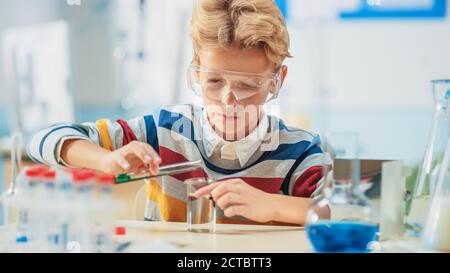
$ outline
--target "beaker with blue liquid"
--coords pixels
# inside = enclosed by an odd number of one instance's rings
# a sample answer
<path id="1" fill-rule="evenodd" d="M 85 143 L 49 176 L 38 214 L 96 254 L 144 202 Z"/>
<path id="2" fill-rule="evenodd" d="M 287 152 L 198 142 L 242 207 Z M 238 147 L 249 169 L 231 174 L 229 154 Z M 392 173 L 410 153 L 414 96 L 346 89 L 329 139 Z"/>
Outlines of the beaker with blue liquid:
<path id="1" fill-rule="evenodd" d="M 331 168 L 324 171 L 324 183 L 327 183 L 320 198 L 316 199 L 309 208 L 306 221 L 305 228 L 308 238 L 316 252 L 327 253 L 361 253 L 370 252 L 377 241 L 378 226 L 375 222 L 375 211 L 368 198 L 366 198 L 358 187 L 360 175 L 360 161 L 356 158 L 357 142 L 357 135 L 352 133 L 335 133 L 332 137 L 333 141 L 327 144 L 333 149 L 332 153 L 335 157 L 332 170 Z M 344 145 L 342 147 L 339 141 L 343 141 Z M 350 148 L 345 146 L 350 144 Z"/>

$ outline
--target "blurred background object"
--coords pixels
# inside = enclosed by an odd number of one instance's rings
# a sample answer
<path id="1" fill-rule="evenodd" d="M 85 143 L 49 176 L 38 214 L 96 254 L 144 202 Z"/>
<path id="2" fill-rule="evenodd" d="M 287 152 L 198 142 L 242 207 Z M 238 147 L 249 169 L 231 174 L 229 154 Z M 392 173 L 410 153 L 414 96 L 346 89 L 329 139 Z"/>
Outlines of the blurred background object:
<path id="1" fill-rule="evenodd" d="M 47 23 L 29 26 L 4 29 L 2 38 L 3 44 L 3 61 L 6 89 L 11 100 L 10 104 L 12 120 L 12 130 L 29 134 L 47 125 L 62 122 L 74 122 L 73 109 L 73 101 L 69 89 L 68 37 L 67 24 L 63 21 Z"/>
<path id="2" fill-rule="evenodd" d="M 189 35 L 189 23 L 193 0 L 4 0 L 0 0 L 0 134 L 1 166 L 4 159 L 8 157 L 9 137 L 16 128 L 23 130 L 25 142 L 31 130 L 57 122 L 86 121 L 106 117 L 111 119 L 132 117 L 144 113 L 156 114 L 161 105 L 192 102 L 197 100 L 186 87 L 185 71 L 192 57 L 192 47 Z M 450 77 L 450 35 L 449 6 L 446 0 L 276 0 L 287 20 L 290 33 L 292 59 L 286 60 L 290 71 L 278 100 L 268 105 L 270 112 L 278 114 L 292 125 L 320 133 L 327 131 L 352 131 L 358 133 L 360 141 L 360 157 L 368 159 L 400 159 L 413 166 L 418 165 L 425 148 L 433 111 L 430 80 Z M 7 179 L 0 179 L 0 188 L 4 190 Z M 0 167 L 0 177 L 4 177 L 4 167 Z"/>

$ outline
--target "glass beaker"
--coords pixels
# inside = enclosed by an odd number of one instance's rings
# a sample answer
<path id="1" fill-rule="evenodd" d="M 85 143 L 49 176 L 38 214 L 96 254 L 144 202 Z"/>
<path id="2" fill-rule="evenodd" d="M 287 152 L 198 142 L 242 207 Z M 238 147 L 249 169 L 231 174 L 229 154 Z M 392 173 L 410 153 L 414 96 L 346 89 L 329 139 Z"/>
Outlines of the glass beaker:
<path id="1" fill-rule="evenodd" d="M 357 151 L 358 147 L 356 134 L 348 133 L 342 133 L 328 139 L 331 140 L 328 147 L 332 148 L 335 156 L 333 170 L 329 170 L 324 176 L 327 181 L 332 181 L 332 188 L 325 187 L 322 197 L 314 201 L 308 211 L 305 228 L 308 238 L 316 252 L 370 252 L 372 245 L 376 240 L 376 235 L 378 228 L 375 222 L 375 212 L 370 202 L 363 194 L 358 187 L 360 176 L 359 161 L 357 158 Z M 345 141 L 340 145 L 338 141 Z"/>
<path id="2" fill-rule="evenodd" d="M 449 136 L 449 115 L 448 102 L 450 95 L 450 80 L 431 80 L 435 107 L 431 129 L 426 149 L 420 166 L 419 167 L 414 185 L 407 185 L 406 204 L 406 226 L 407 234 L 415 236 L 419 236 L 426 220 L 429 209 L 429 197 L 433 194 L 437 181 L 438 176 Z"/>
<path id="3" fill-rule="evenodd" d="M 210 178 L 193 178 L 185 181 L 187 188 L 187 227 L 188 231 L 195 232 L 211 233 L 215 232 L 216 216 L 216 209 L 215 204 L 211 196 L 209 195 L 198 198 L 194 197 L 194 193 L 199 189 L 203 187 L 207 186 L 216 181 Z"/>

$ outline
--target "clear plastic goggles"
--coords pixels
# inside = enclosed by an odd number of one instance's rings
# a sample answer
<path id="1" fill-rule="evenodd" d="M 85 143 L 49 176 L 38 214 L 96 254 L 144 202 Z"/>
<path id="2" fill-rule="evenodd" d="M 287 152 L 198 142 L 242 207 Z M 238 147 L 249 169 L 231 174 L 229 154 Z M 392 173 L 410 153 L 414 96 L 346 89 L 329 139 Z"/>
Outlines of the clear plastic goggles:
<path id="1" fill-rule="evenodd" d="M 281 67 L 277 73 L 267 74 L 263 74 L 247 73 L 231 71 L 209 69 L 204 67 L 191 64 L 188 69 L 187 74 L 188 86 L 199 96 L 204 96 L 211 100 L 222 102 L 228 95 L 232 94 L 237 101 L 242 104 L 259 104 L 267 102 L 276 98 L 281 86 Z"/>

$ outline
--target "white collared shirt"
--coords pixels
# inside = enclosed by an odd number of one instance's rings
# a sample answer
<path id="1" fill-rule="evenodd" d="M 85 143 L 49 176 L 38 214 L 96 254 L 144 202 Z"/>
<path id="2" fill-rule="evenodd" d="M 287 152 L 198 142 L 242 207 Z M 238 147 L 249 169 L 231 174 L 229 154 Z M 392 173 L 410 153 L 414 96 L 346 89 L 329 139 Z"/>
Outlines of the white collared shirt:
<path id="1" fill-rule="evenodd" d="M 262 142 L 266 140 L 269 136 L 268 130 L 269 128 L 269 121 L 267 115 L 263 113 L 257 127 L 246 137 L 236 141 L 231 142 L 225 140 L 216 133 L 208 120 L 206 111 L 203 109 L 201 120 L 203 141 L 205 152 L 208 157 L 211 157 L 217 146 L 220 145 L 220 158 L 228 160 L 234 160 L 238 159 L 241 167 L 243 167 L 257 150 L 260 146 L 262 151 L 273 150 L 267 147 L 261 146 Z"/>

